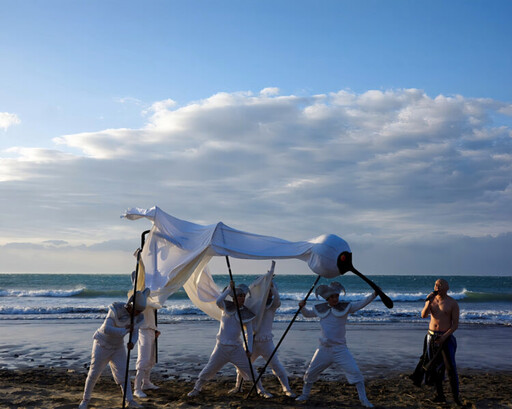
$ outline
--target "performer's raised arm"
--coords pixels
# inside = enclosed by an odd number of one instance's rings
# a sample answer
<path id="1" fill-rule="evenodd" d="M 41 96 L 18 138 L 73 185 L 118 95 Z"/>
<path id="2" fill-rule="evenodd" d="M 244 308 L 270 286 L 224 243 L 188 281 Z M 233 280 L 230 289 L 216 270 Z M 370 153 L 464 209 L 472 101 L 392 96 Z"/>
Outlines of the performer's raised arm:
<path id="1" fill-rule="evenodd" d="M 353 313 L 363 308 L 373 301 L 376 297 L 378 293 L 374 292 L 362 300 L 350 303 L 350 308 L 349 313 Z"/>
<path id="2" fill-rule="evenodd" d="M 217 297 L 216 303 L 218 307 L 222 310 L 224 310 L 226 309 L 225 300 L 228 295 L 232 295 L 232 291 L 231 287 L 228 286 L 218 298 Z"/>

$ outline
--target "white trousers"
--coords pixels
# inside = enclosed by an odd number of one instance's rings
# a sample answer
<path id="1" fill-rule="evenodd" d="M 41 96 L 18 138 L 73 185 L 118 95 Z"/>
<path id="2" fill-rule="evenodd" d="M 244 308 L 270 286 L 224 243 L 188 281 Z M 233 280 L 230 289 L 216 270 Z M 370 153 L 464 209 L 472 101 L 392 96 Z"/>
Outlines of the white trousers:
<path id="1" fill-rule="evenodd" d="M 252 380 L 251 370 L 250 369 L 247 356 L 244 349 L 241 344 L 235 345 L 228 345 L 217 342 L 213 351 L 207 364 L 200 373 L 195 385 L 195 389 L 200 390 L 205 382 L 213 378 L 220 369 L 228 363 L 231 363 L 236 366 L 237 370 L 241 373 L 244 380 Z M 261 390 L 261 380 L 258 384 L 258 390 Z"/>
<path id="2" fill-rule="evenodd" d="M 127 354 L 124 345 L 118 348 L 112 349 L 104 348 L 94 339 L 91 356 L 91 364 L 85 384 L 83 399 L 86 400 L 90 400 L 95 384 L 108 364 L 110 364 L 111 371 L 115 381 L 123 389 L 124 385 L 126 368 Z M 126 398 L 127 402 L 133 400 L 130 381 L 127 382 Z"/>
<path id="3" fill-rule="evenodd" d="M 254 362 L 257 358 L 261 356 L 267 362 L 275 347 L 273 342 L 271 339 L 266 341 L 255 341 L 253 344 L 253 352 L 251 356 L 251 361 Z M 272 359 L 269 363 L 269 365 L 272 370 L 274 374 L 279 380 L 282 386 L 283 390 L 287 391 L 290 390 L 289 382 L 287 373 L 284 367 L 279 360 L 276 352 L 272 358 Z"/>
<path id="4" fill-rule="evenodd" d="M 138 346 L 138 355 L 137 359 L 136 366 L 137 371 L 141 370 L 148 371 L 152 369 L 156 362 L 155 339 L 155 329 L 139 329 Z"/>
<path id="5" fill-rule="evenodd" d="M 344 373 L 349 383 L 352 384 L 364 381 L 364 378 L 348 348 L 344 345 L 340 345 L 328 347 L 320 345 L 314 355 L 304 376 L 304 383 L 314 383 L 319 377 L 322 372 L 334 363 L 340 366 Z"/>

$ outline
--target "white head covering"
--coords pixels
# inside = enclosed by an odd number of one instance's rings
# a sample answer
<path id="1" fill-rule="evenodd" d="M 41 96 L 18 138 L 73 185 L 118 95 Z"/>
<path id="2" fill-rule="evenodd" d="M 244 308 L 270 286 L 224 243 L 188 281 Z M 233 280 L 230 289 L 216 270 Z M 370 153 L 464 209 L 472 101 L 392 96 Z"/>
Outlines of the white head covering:
<path id="1" fill-rule="evenodd" d="M 150 294 L 150 290 L 151 289 L 147 288 L 143 291 L 138 291 L 134 294 L 136 295 L 134 309 L 141 312 L 144 311 L 147 305 L 147 298 Z M 128 305 L 132 304 L 133 300 L 133 291 L 131 291 L 127 294 L 129 295 L 129 299 L 127 303 Z"/>
<path id="2" fill-rule="evenodd" d="M 346 294 L 345 288 L 343 287 L 341 283 L 334 281 L 327 285 L 320 285 L 316 288 L 315 293 L 317 299 L 319 295 L 323 298 L 327 300 L 331 295 L 340 294 L 342 291 L 344 295 L 345 294 Z"/>

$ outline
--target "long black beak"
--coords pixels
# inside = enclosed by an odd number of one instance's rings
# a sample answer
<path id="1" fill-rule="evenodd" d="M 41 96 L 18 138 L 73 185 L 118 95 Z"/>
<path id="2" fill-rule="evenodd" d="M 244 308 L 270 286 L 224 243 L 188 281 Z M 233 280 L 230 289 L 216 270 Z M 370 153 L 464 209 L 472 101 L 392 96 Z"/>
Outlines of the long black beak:
<path id="1" fill-rule="evenodd" d="M 342 252 L 338 257 L 337 264 L 340 275 L 344 275 L 346 272 L 350 271 L 352 272 L 361 278 L 371 286 L 381 299 L 385 306 L 390 309 L 393 308 L 393 301 L 372 281 L 363 274 L 358 271 L 352 264 L 352 253 L 346 252 Z"/>

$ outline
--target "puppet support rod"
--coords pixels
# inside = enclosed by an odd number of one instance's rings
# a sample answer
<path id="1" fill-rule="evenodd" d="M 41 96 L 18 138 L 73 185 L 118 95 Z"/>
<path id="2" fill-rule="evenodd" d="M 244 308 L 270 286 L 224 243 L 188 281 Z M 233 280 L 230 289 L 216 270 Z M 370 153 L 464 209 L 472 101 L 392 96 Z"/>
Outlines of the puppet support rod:
<path id="1" fill-rule="evenodd" d="M 253 386 L 247 395 L 245 399 L 249 398 L 255 387 L 257 382 L 260 380 L 276 352 L 279 347 L 287 334 L 289 330 L 295 321 L 301 309 L 300 307 L 299 307 L 289 324 L 279 341 L 275 347 L 272 353 L 269 357 L 264 367 L 259 371 L 260 373 Z M 318 282 L 321 277 L 319 274 L 308 292 L 304 300 L 306 301 L 309 297 Z"/>
<path id="2" fill-rule="evenodd" d="M 229 258 L 229 257 L 225 255 L 228 268 L 230 279 L 230 283 L 233 294 L 233 298 L 237 309 L 237 313 L 239 318 L 242 335 L 244 343 L 245 349 L 248 353 L 249 350 L 246 335 L 244 329 L 243 322 L 238 301 L 232 273 Z M 250 356 L 249 357 L 249 353 L 247 356 L 253 382 L 255 387 L 256 384 L 254 372 Z"/>
<path id="3" fill-rule="evenodd" d="M 141 246 L 137 253 L 137 261 L 136 265 L 134 282 L 133 293 L 133 297 L 131 305 L 131 310 L 129 339 L 127 351 L 127 358 L 123 390 L 123 396 L 122 409 L 125 409 L 126 399 L 127 385 L 128 381 L 129 369 L 130 354 L 131 350 L 128 346 L 132 344 L 132 339 L 133 333 L 135 310 L 136 292 L 138 276 L 140 259 L 142 250 L 144 246 L 145 240 L 145 236 L 150 232 L 147 230 L 142 233 L 141 238 Z"/>

